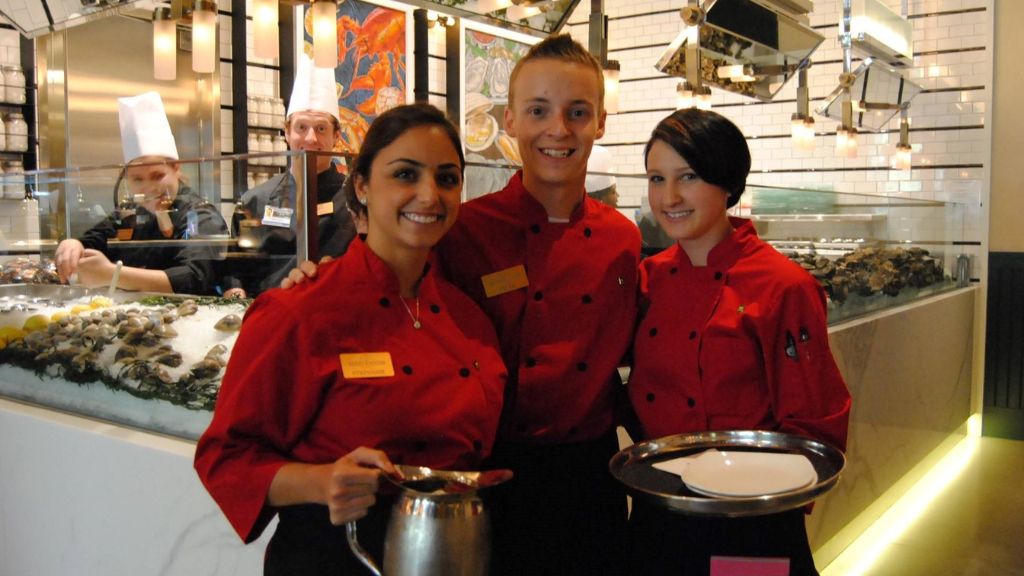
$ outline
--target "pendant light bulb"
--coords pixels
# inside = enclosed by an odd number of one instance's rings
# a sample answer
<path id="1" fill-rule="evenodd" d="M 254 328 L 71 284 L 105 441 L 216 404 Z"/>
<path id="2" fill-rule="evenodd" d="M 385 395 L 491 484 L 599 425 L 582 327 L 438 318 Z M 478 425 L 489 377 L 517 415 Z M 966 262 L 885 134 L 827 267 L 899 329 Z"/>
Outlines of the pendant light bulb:
<path id="1" fill-rule="evenodd" d="M 277 0 L 252 0 L 253 20 L 254 53 L 257 58 L 277 59 L 279 55 L 279 17 Z"/>
<path id="2" fill-rule="evenodd" d="M 333 0 L 314 0 L 310 8 L 312 14 L 314 65 L 318 67 L 335 69 L 338 64 L 337 21 L 337 3 Z"/>
<path id="3" fill-rule="evenodd" d="M 608 114 L 616 114 L 618 111 L 619 97 L 619 85 L 620 65 L 618 61 L 610 60 L 603 67 L 605 93 L 604 108 Z"/>
<path id="4" fill-rule="evenodd" d="M 192 66 L 195 73 L 205 74 L 214 73 L 217 54 L 216 47 L 217 14 L 215 2 L 207 0 L 196 0 L 195 9 L 192 14 Z"/>
<path id="5" fill-rule="evenodd" d="M 158 80 L 176 80 L 176 63 L 177 59 L 176 48 L 176 23 L 171 17 L 171 12 L 169 8 L 164 7 L 155 9 L 153 19 L 153 62 L 154 78 Z"/>

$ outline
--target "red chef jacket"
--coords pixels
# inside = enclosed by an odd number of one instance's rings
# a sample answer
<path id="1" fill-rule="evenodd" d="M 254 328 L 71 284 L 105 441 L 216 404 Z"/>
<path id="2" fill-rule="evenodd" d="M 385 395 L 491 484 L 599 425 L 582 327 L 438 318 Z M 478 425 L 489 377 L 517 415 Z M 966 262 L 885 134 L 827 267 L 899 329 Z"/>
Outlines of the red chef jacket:
<path id="1" fill-rule="evenodd" d="M 635 334 L 634 363 L 628 385 L 630 399 L 648 438 L 687 432 L 750 429 L 779 431 L 812 437 L 845 449 L 851 398 L 829 348 L 824 293 L 819 284 L 804 270 L 758 238 L 751 221 L 731 217 L 735 231 L 709 253 L 707 267 L 694 267 L 678 244 L 642 262 L 640 274 L 642 319 Z"/>
<path id="2" fill-rule="evenodd" d="M 495 325 L 513 384 L 506 398 L 506 412 L 499 438 L 510 441 L 538 443 L 577 442 L 596 439 L 612 426 L 612 382 L 617 381 L 617 367 L 628 347 L 635 320 L 635 295 L 640 242 L 638 229 L 617 211 L 581 193 L 582 201 L 566 223 L 550 222 L 544 207 L 525 190 L 519 171 L 504 189 L 464 204 L 455 225 L 438 246 L 439 257 L 448 276 L 483 308 Z M 523 266 L 529 285 L 489 296 L 485 292 L 485 276 Z"/>
<path id="3" fill-rule="evenodd" d="M 194 464 L 201 479 L 240 536 L 247 542 L 257 538 L 276 511 L 265 503 L 269 487 L 278 469 L 287 462 L 330 463 L 361 445 L 383 450 L 393 462 L 451 469 L 474 469 L 491 450 L 498 424 L 506 375 L 491 322 L 471 300 L 428 267 L 419 287 L 421 329 L 415 329 L 410 315 L 400 301 L 398 282 L 390 268 L 357 239 L 342 258 L 319 268 L 320 279 L 293 289 L 267 291 L 250 306 L 228 365 L 211 424 L 198 443 Z M 389 364 L 395 374 L 381 377 L 344 377 L 340 354 L 388 353 L 391 362 L 373 364 L 369 370 L 379 372 Z M 356 369 L 365 356 L 348 357 L 348 368 Z"/>

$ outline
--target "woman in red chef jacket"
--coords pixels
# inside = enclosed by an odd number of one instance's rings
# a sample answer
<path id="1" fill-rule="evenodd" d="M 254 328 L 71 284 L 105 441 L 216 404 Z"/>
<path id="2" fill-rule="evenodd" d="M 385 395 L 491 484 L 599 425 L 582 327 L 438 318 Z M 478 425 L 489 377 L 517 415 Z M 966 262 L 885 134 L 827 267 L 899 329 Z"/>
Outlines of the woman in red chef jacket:
<path id="1" fill-rule="evenodd" d="M 491 322 L 468 297 L 430 269 L 430 251 L 456 220 L 461 194 L 464 159 L 458 135 L 440 111 L 426 104 L 398 107 L 378 117 L 368 132 L 350 176 L 355 179 L 348 205 L 368 218 L 368 237 L 354 242 L 344 256 L 319 268 L 320 281 L 287 291 L 269 290 L 249 308 L 226 372 L 211 425 L 199 441 L 194 463 L 201 479 L 243 541 L 255 540 L 275 514 L 280 518 L 265 558 L 265 574 L 364 574 L 364 570 L 347 549 L 343 523 L 358 519 L 362 543 L 380 558 L 389 503 L 375 498 L 380 473 L 394 473 L 393 462 L 449 469 L 473 469 L 490 453 L 497 427 L 506 375 Z"/>
<path id="2" fill-rule="evenodd" d="M 750 154 L 743 134 L 730 121 L 713 112 L 685 108 L 659 122 L 644 150 L 651 208 L 661 228 L 677 242 L 665 251 L 642 262 L 640 271 L 642 316 L 635 334 L 634 363 L 627 388 L 645 438 L 690 432 L 752 429 L 778 431 L 810 437 L 845 448 L 851 398 L 829 349 L 824 291 L 808 273 L 759 239 L 750 220 L 730 217 L 725 211 L 739 202 L 750 166 Z M 712 557 L 719 556 L 788 563 L 790 575 L 816 574 L 804 526 L 803 509 L 752 518 L 712 518 L 677 515 L 636 500 L 630 523 L 631 567 L 636 574 L 710 574 Z"/>

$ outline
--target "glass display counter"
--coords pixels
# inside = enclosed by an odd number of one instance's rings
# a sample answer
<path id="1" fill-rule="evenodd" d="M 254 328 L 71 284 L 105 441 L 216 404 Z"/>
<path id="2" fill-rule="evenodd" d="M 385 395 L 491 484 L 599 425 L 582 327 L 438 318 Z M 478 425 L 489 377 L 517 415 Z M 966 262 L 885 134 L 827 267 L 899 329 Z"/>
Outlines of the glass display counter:
<path id="1" fill-rule="evenodd" d="M 967 284 L 963 231 L 964 206 L 957 203 L 920 199 L 757 185 L 748 185 L 739 205 L 730 210 L 733 215 L 752 220 L 761 238 L 802 266 L 822 284 L 828 297 L 829 325 L 835 325 L 860 316 L 900 305 Z M 619 177 L 620 186 L 645 199 L 635 217 L 642 233 L 644 255 L 656 254 L 672 243 L 659 228 L 646 201 L 646 184 L 641 177 Z"/>
<path id="2" fill-rule="evenodd" d="M 318 181 L 311 155 L 284 152 L 132 166 L 106 166 L 33 172 L 1 183 L 23 190 L 23 197 L 2 199 L 3 207 L 23 220 L 8 228 L 0 252 L 0 395 L 152 431 L 196 439 L 209 422 L 224 369 L 250 299 L 303 259 L 315 257 L 318 226 L 306 226 L 309 220 L 329 218 L 334 212 L 318 201 Z M 190 188 L 189 182 L 215 182 L 250 163 L 270 166 L 277 162 L 297 165 L 298 178 L 279 171 L 269 176 L 263 186 L 248 191 L 231 186 Z M 112 290 L 107 286 L 128 275 L 131 268 L 163 270 L 174 292 Z M 85 250 L 74 273 L 57 267 L 56 254 L 66 238 L 78 239 Z M 245 297 L 226 299 L 223 295 L 230 287 L 243 288 Z M 330 170 L 343 171 L 345 161 L 339 158 Z M 272 210 L 253 214 L 255 206 L 273 206 Z M 100 258 L 99 263 L 86 264 L 85 258 Z M 252 191 L 260 192 L 262 201 L 256 202 Z"/>
<path id="3" fill-rule="evenodd" d="M 196 439 L 209 423 L 224 369 L 250 298 L 223 298 L 226 287 L 239 286 L 248 289 L 316 254 L 311 214 L 323 219 L 333 210 L 346 210 L 339 195 L 329 210 L 319 201 L 316 176 L 306 161 L 308 175 L 296 179 L 294 199 L 287 193 L 288 175 L 270 174 L 262 190 L 273 189 L 291 205 L 291 211 L 252 213 L 249 190 L 229 184 L 186 192 L 190 202 L 169 207 L 175 232 L 164 238 L 140 234 L 148 221 L 160 233 L 159 216 L 146 206 L 148 191 L 135 193 L 122 165 L 29 173 L 13 183 L 26 195 L 1 201 L 21 219 L 20 229 L 10 225 L 3 239 L 0 296 L 0 395 L 146 430 Z M 963 206 L 952 203 L 751 185 L 734 213 L 753 220 L 761 236 L 813 274 L 829 294 L 830 325 L 955 288 L 962 246 Z M 99 227 L 106 231 L 105 246 L 112 261 L 133 262 L 150 252 L 186 253 L 185 266 L 196 265 L 209 272 L 209 281 L 199 293 L 183 294 L 110 291 L 105 284 L 74 279 L 63 284 L 53 258 L 61 239 L 86 237 Z M 274 153 L 180 162 L 182 191 L 191 182 L 228 182 L 225 176 Z M 500 188 L 516 168 L 502 164 L 474 163 L 467 167 L 465 198 L 474 198 Z M 647 256 L 669 245 L 648 210 L 619 206 L 639 224 Z M 617 175 L 618 194 L 625 199 L 646 197 L 645 177 Z M 284 153 L 288 165 L 305 162 L 306 154 Z M 332 169 L 343 170 L 345 159 L 338 159 Z"/>

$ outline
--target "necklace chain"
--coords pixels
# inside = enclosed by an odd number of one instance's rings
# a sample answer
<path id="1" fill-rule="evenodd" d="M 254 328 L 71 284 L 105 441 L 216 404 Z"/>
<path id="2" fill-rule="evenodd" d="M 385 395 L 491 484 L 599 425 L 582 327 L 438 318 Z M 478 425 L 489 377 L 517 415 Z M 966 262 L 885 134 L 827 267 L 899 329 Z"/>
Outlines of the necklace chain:
<path id="1" fill-rule="evenodd" d="M 416 329 L 420 329 L 422 325 L 419 319 L 420 317 L 420 301 L 418 295 L 415 299 L 415 306 L 416 312 L 414 316 L 409 306 L 406 302 L 404 297 L 399 296 L 401 301 L 407 312 L 409 316 L 413 321 L 413 327 Z"/>

